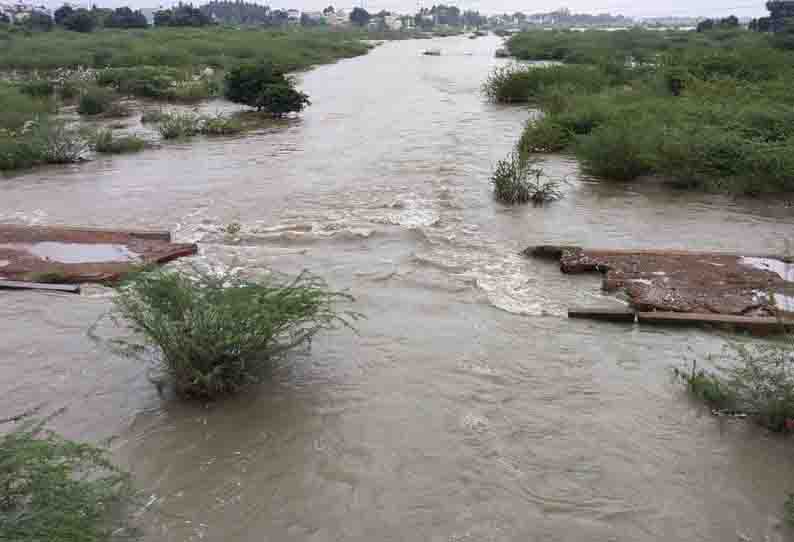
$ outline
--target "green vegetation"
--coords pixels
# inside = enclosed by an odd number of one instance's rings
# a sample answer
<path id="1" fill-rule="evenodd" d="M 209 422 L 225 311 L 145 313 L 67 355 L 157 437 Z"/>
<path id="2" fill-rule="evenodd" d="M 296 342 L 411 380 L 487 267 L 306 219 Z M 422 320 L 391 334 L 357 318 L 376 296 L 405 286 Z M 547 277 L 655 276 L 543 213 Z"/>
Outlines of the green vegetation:
<path id="1" fill-rule="evenodd" d="M 543 171 L 525 155 L 517 151 L 512 151 L 507 158 L 499 161 L 492 175 L 491 181 L 494 186 L 494 193 L 497 200 L 506 204 L 519 204 L 531 202 L 539 204 L 558 199 L 563 196 L 559 189 L 559 183 L 550 179 L 542 179 Z"/>
<path id="2" fill-rule="evenodd" d="M 269 62 L 287 72 L 366 53 L 370 46 L 360 42 L 358 33 L 307 29 L 292 31 L 208 27 L 204 28 L 159 28 L 126 31 L 110 30 L 85 34 L 58 30 L 44 34 L 25 34 L 0 30 L 0 69 L 43 70 L 78 67 L 103 68 L 167 67 L 195 73 L 207 66 L 223 69 L 229 69 L 241 63 Z"/>
<path id="3" fill-rule="evenodd" d="M 107 112 L 116 98 L 116 94 L 111 90 L 100 87 L 89 87 L 82 95 L 79 100 L 78 111 L 81 115 L 98 115 Z"/>
<path id="4" fill-rule="evenodd" d="M 27 420 L 11 431 L 0 436 L 0 540 L 19 542 L 102 542 L 131 536 L 119 509 L 131 496 L 131 486 L 128 476 L 111 464 L 104 449 L 67 440 L 44 428 L 44 423 Z"/>
<path id="5" fill-rule="evenodd" d="M 226 76 L 226 98 L 233 102 L 242 104 L 271 113 L 275 117 L 281 117 L 290 112 L 299 112 L 310 103 L 307 95 L 295 89 L 295 82 L 281 70 L 268 63 L 244 64 L 233 68 Z"/>
<path id="6" fill-rule="evenodd" d="M 230 118 L 219 115 L 214 117 L 200 116 L 189 113 L 164 113 L 159 116 L 159 132 L 164 139 L 185 139 L 199 134 L 206 135 L 230 135 L 239 133 L 243 131 L 242 123 L 237 118 Z"/>
<path id="7" fill-rule="evenodd" d="M 237 29 L 217 27 L 104 30 L 84 33 L 55 30 L 46 34 L 25 32 L 15 26 L 0 26 L 0 70 L 30 71 L 30 79 L 11 82 L 0 81 L 0 170 L 5 171 L 49 163 L 62 163 L 81 159 L 86 148 L 85 141 L 61 123 L 48 120 L 49 114 L 57 111 L 62 101 L 77 100 L 78 110 L 82 115 L 125 116 L 131 112 L 116 99 L 121 95 L 177 102 L 194 102 L 222 95 L 224 91 L 224 72 L 242 64 L 269 65 L 274 76 L 268 88 L 260 87 L 255 99 L 246 98 L 253 106 L 279 116 L 291 111 L 299 111 L 308 104 L 308 98 L 297 90 L 285 73 L 342 58 L 363 54 L 371 47 L 360 42 L 361 32 L 298 29 L 286 30 Z M 191 119 L 146 112 L 142 122 L 162 122 L 161 129 L 164 138 L 185 137 L 199 133 L 212 135 L 242 132 L 242 124 L 236 119 L 198 117 Z M 114 11 L 92 8 L 89 12 L 107 28 L 115 16 L 119 26 L 135 26 L 138 14 L 123 8 Z M 66 6 L 55 13 L 60 28 L 79 11 Z M 133 148 L 134 141 L 124 141 L 121 148 Z"/>
<path id="8" fill-rule="evenodd" d="M 666 33 L 637 30 L 612 32 L 525 32 L 508 40 L 510 51 L 522 57 L 550 58 L 585 64 L 546 68 L 526 67 L 503 68 L 493 73 L 486 84 L 485 93 L 492 101 L 529 101 L 543 113 L 529 120 L 518 146 L 523 154 L 543 152 L 571 152 L 579 158 L 585 172 L 601 178 L 628 181 L 647 175 L 656 175 L 679 187 L 754 194 L 794 191 L 794 96 L 788 91 L 794 83 L 794 52 L 775 48 L 775 38 L 750 31 L 717 29 L 700 33 Z"/>
<path id="9" fill-rule="evenodd" d="M 216 276 L 199 273 L 195 277 L 181 272 L 158 270 L 137 275 L 123 286 L 114 300 L 117 309 L 133 330 L 159 349 L 163 368 L 179 394 L 194 397 L 212 397 L 233 392 L 258 379 L 274 357 L 307 342 L 318 332 L 341 325 L 348 327 L 355 314 L 340 315 L 334 308 L 335 302 L 352 299 L 347 295 L 331 291 L 318 279 L 302 274 L 290 282 L 284 282 L 271 278 L 256 282 L 228 274 Z"/>
<path id="10" fill-rule="evenodd" d="M 104 129 L 98 131 L 94 137 L 93 144 L 94 150 L 99 153 L 108 154 L 117 154 L 133 152 L 137 152 L 145 149 L 147 145 L 146 141 L 136 136 L 129 136 L 115 137 L 111 129 Z"/>
<path id="11" fill-rule="evenodd" d="M 676 373 L 686 384 L 689 390 L 713 409 L 752 416 L 758 423 L 774 431 L 791 431 L 794 427 L 794 336 L 786 336 L 782 341 L 767 343 L 756 342 L 747 344 L 736 342 L 730 343 L 723 356 L 724 362 L 714 371 L 699 369 L 694 361 L 691 368 L 676 369 Z"/>
<path id="12" fill-rule="evenodd" d="M 483 91 L 490 101 L 504 103 L 534 101 L 557 89 L 575 89 L 579 91 L 595 92 L 610 84 L 611 80 L 604 71 L 596 67 L 560 65 L 556 66 L 533 66 L 511 65 L 496 68 L 488 77 L 483 86 Z"/>

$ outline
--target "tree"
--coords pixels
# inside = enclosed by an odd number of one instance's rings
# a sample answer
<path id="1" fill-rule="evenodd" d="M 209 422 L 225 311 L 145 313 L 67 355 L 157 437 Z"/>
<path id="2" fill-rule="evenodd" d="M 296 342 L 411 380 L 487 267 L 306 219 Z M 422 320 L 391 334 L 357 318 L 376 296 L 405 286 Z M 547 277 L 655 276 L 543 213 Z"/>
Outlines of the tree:
<path id="1" fill-rule="evenodd" d="M 75 10 L 69 5 L 64 4 L 64 5 L 54 11 L 54 20 L 55 24 L 62 27 L 66 19 L 73 15 Z"/>
<path id="2" fill-rule="evenodd" d="M 362 8 L 356 7 L 351 11 L 350 16 L 350 21 L 354 24 L 360 26 L 364 26 L 368 24 L 371 18 L 369 12 Z"/>
<path id="3" fill-rule="evenodd" d="M 708 31 L 713 29 L 715 25 L 714 19 L 707 19 L 698 23 L 696 29 L 697 32 L 703 32 Z"/>
<path id="4" fill-rule="evenodd" d="M 310 103 L 308 95 L 295 89 L 291 81 L 288 80 L 287 84 L 279 84 L 266 87 L 258 99 L 257 105 L 257 109 L 269 112 L 276 118 L 280 118 L 291 112 L 300 112 Z"/>
<path id="5" fill-rule="evenodd" d="M 85 33 L 93 31 L 97 24 L 96 18 L 94 16 L 90 11 L 81 8 L 76 10 L 63 21 L 63 26 L 68 30 Z"/>
<path id="6" fill-rule="evenodd" d="M 0 24 L 10 24 L 11 21 L 9 17 L 4 12 L 0 12 Z"/>
<path id="7" fill-rule="evenodd" d="M 30 30 L 41 31 L 48 31 L 52 29 L 53 25 L 53 20 L 50 15 L 42 11 L 34 10 L 30 14 L 22 23 L 22 26 Z"/>
<path id="8" fill-rule="evenodd" d="M 327 16 L 335 13 L 335 10 L 333 6 L 327 6 L 323 11 L 323 15 Z"/>
<path id="9" fill-rule="evenodd" d="M 198 27 L 207 26 L 213 24 L 212 19 L 198 8 L 194 8 L 191 4 L 180 4 L 172 9 L 161 10 L 154 13 L 154 19 L 155 26 L 192 27 Z"/>
<path id="10" fill-rule="evenodd" d="M 145 16 L 140 10 L 134 11 L 128 7 L 122 7 L 115 9 L 105 22 L 105 26 L 109 28 L 148 28 L 148 22 Z"/>
<path id="11" fill-rule="evenodd" d="M 239 103 L 255 108 L 260 111 L 265 110 L 278 117 L 290 112 L 299 112 L 309 103 L 308 96 L 294 89 L 294 82 L 286 76 L 282 70 L 268 63 L 244 64 L 231 69 L 226 76 L 226 98 L 235 103 Z"/>

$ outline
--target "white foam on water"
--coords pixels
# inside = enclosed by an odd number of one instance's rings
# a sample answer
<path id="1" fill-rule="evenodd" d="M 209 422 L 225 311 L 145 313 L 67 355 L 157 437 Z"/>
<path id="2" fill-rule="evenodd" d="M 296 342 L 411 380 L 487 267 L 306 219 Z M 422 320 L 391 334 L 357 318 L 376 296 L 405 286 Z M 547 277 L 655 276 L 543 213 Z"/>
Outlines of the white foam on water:
<path id="1" fill-rule="evenodd" d="M 751 257 L 742 257 L 739 261 L 740 264 L 750 266 L 757 269 L 774 272 L 784 280 L 794 282 L 794 265 L 776 259 Z"/>

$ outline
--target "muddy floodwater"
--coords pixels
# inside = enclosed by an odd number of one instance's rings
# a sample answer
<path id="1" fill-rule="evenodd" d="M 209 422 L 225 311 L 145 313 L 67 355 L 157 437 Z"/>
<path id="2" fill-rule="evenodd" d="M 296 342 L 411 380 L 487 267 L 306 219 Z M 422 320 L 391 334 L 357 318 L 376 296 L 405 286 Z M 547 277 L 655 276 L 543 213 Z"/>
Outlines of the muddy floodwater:
<path id="1" fill-rule="evenodd" d="M 332 332 L 274 368 L 268 382 L 235 398 L 207 405 L 160 399 L 141 363 L 115 356 L 86 333 L 110 307 L 110 290 L 91 286 L 79 297 L 26 292 L 0 293 L 0 413 L 12 414 L 44 402 L 51 408 L 68 408 L 52 425 L 69 437 L 94 440 L 110 438 L 116 461 L 130 469 L 150 508 L 142 517 L 150 541 L 457 541 L 786 541 L 792 534 L 782 525 L 782 502 L 794 486 L 794 449 L 790 440 L 770 435 L 742 421 L 715 418 L 688 398 L 671 378 L 671 367 L 699 355 L 721 352 L 723 338 L 703 331 L 633 327 L 565 319 L 567 306 L 614 302 L 601 296 L 598 276 L 563 276 L 554 263 L 524 258 L 518 253 L 530 244 L 573 244 L 590 247 L 726 250 L 752 254 L 780 252 L 794 230 L 794 213 L 786 203 L 677 192 L 656 185 L 599 183 L 580 177 L 574 160 L 546 156 L 545 171 L 566 179 L 565 198 L 545 208 L 500 206 L 493 201 L 487 178 L 495 162 L 509 151 L 529 114 L 524 108 L 489 105 L 480 97 L 480 85 L 494 64 L 498 38 L 389 42 L 364 56 L 302 73 L 301 84 L 314 103 L 300 118 L 269 126 L 248 137 L 201 139 L 75 166 L 42 169 L 0 181 L 0 222 L 173 229 L 176 242 L 199 242 L 197 261 L 210 266 L 294 273 L 306 268 L 356 296 L 354 309 L 367 315 L 355 334 Z M 93 333 L 109 339 L 119 332 L 104 319 Z M 222 231 L 231 222 L 242 226 L 236 237 Z M 440 57 L 420 55 L 428 46 L 442 49 Z"/>

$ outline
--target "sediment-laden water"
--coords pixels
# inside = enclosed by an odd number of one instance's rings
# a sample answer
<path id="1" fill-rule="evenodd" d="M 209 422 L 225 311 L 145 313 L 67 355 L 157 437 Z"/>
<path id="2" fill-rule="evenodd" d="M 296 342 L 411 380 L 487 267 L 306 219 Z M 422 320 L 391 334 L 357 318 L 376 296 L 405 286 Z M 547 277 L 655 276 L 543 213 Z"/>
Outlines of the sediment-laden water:
<path id="1" fill-rule="evenodd" d="M 781 504 L 794 485 L 791 443 L 740 421 L 716 419 L 688 399 L 671 377 L 671 367 L 699 355 L 721 351 L 721 337 L 698 331 L 640 328 L 566 320 L 565 307 L 600 302 L 599 277 L 563 276 L 552 263 L 523 259 L 518 252 L 529 244 L 566 242 L 595 247 L 662 247 L 776 252 L 791 235 L 794 217 L 785 203 L 676 192 L 655 185 L 599 183 L 580 178 L 575 161 L 547 156 L 545 171 L 566 179 L 564 199 L 545 208 L 500 206 L 493 201 L 487 178 L 495 162 L 509 151 L 529 113 L 520 108 L 486 104 L 478 89 L 495 60 L 496 38 L 384 43 L 367 56 L 320 67 L 300 77 L 314 104 L 298 119 L 275 124 L 246 137 L 203 139 L 75 166 L 42 169 L 0 181 L 0 222 L 172 228 L 178 241 L 200 242 L 200 262 L 209 265 L 295 273 L 307 268 L 357 297 L 354 309 L 367 315 L 357 334 L 329 334 L 274 369 L 270 381 L 241 396 L 205 406 L 160 399 L 140 363 L 113 355 L 86 332 L 110 308 L 110 291 L 91 287 L 80 297 L 24 292 L 0 293 L 0 413 L 15 413 L 44 402 L 51 408 L 68 407 L 52 424 L 71 438 L 113 439 L 115 458 L 130 468 L 151 507 L 143 517 L 151 541 L 493 541 L 784 540 L 789 534 L 781 524 Z M 94 332 L 107 338 L 117 332 L 105 319 Z M 243 226 L 236 238 L 222 232 L 231 222 Z M 420 56 L 426 47 L 441 47 L 441 57 Z"/>

